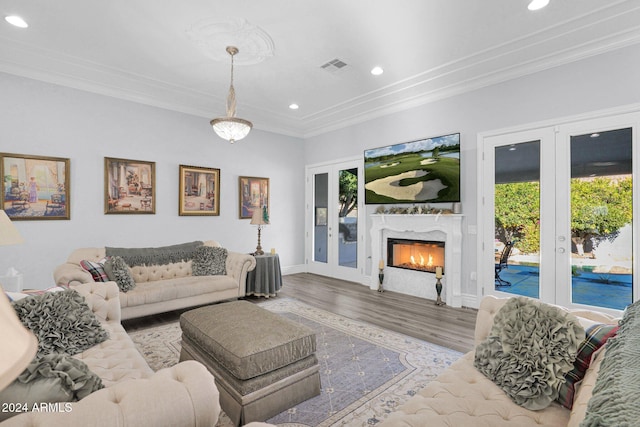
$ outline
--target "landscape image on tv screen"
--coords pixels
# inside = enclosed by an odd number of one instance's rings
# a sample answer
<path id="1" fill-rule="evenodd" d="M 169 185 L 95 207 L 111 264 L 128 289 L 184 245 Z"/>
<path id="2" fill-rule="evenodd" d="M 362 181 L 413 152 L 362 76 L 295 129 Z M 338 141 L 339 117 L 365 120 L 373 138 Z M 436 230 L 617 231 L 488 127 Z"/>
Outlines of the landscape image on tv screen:
<path id="1" fill-rule="evenodd" d="M 460 133 L 446 135 L 372 149 L 364 150 L 365 204 L 460 202 Z"/>

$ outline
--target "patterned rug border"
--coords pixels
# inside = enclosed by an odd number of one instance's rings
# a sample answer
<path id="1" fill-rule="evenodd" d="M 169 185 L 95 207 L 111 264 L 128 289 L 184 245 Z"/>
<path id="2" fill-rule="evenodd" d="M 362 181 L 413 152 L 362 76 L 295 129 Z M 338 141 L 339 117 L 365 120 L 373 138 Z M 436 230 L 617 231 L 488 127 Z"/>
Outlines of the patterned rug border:
<path id="1" fill-rule="evenodd" d="M 353 319 L 311 306 L 298 300 L 283 297 L 259 302 L 258 305 L 273 312 L 291 313 L 394 352 L 400 354 L 400 361 L 407 369 L 392 379 L 381 385 L 334 414 L 331 415 L 313 427 L 328 427 L 336 425 L 363 426 L 375 425 L 396 408 L 421 390 L 431 380 L 462 355 L 460 352 L 399 333 L 385 329 L 363 321 Z M 180 346 L 180 331 L 178 321 L 168 324 L 151 326 L 129 333 L 138 348 L 154 370 L 177 363 Z M 152 360 L 157 348 L 164 347 L 165 352 L 171 352 L 175 360 Z M 158 342 L 161 336 L 168 333 L 168 328 L 173 329 L 169 332 L 178 336 L 172 341 Z M 309 425 L 289 422 L 277 424 L 282 427 L 309 427 Z M 227 416 L 223 416 L 216 426 L 220 427 L 230 425 Z M 143 341 L 151 341 L 151 346 L 145 345 Z"/>

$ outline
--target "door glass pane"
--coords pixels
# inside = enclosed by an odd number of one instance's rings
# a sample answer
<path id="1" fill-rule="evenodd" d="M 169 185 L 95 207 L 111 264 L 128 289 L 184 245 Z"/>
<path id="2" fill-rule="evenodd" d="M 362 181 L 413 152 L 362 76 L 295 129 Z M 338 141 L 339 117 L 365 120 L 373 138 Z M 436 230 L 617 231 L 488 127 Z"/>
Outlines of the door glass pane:
<path id="1" fill-rule="evenodd" d="M 571 230 L 572 242 L 571 259 L 572 303 L 617 309 L 623 309 L 632 302 L 632 262 L 633 258 L 632 223 L 633 216 L 632 203 L 633 180 L 632 175 L 632 128 L 580 135 L 571 137 Z"/>
<path id="2" fill-rule="evenodd" d="M 328 199 L 328 173 L 314 174 L 314 248 L 313 261 L 318 262 L 327 263 L 328 261 Z"/>
<path id="3" fill-rule="evenodd" d="M 358 225 L 357 220 L 358 170 L 356 168 L 339 171 L 338 213 L 339 237 L 338 245 L 339 261 L 339 265 L 345 267 L 357 268 L 357 263 Z"/>
<path id="4" fill-rule="evenodd" d="M 495 267 L 495 290 L 532 297 L 539 298 L 540 270 L 540 140 L 495 147 L 495 186 L 494 193 L 495 239 L 494 243 Z"/>

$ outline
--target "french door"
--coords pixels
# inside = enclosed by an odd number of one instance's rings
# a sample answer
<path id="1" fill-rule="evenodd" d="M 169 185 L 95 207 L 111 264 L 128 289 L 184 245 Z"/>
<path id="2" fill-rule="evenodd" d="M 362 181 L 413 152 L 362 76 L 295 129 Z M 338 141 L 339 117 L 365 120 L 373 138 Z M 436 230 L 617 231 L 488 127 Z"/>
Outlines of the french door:
<path id="1" fill-rule="evenodd" d="M 634 179 L 638 176 L 637 132 L 640 114 L 634 113 L 486 137 L 482 139 L 482 222 L 481 275 L 484 293 L 503 295 L 523 295 L 566 306 L 590 306 L 606 310 L 621 310 L 638 298 L 636 235 L 638 228 L 638 197 Z"/>
<path id="2" fill-rule="evenodd" d="M 359 182 L 362 176 L 362 160 L 354 160 L 327 165 L 307 167 L 307 172 L 306 259 L 308 272 L 355 281 L 360 281 L 362 277 L 363 239 L 362 221 L 360 221 L 362 200 Z"/>

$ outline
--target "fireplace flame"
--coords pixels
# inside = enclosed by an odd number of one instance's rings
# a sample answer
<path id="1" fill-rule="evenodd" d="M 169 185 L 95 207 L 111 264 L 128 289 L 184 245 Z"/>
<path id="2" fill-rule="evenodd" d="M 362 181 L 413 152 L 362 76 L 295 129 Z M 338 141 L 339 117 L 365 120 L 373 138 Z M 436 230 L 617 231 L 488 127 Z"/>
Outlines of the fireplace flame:
<path id="1" fill-rule="evenodd" d="M 433 262 L 433 256 L 430 254 L 428 254 L 428 261 L 425 266 L 425 259 L 421 252 L 419 255 L 420 259 L 419 263 L 418 263 L 413 255 L 410 256 L 410 261 L 411 265 L 418 265 L 422 267 L 431 267 L 434 265 Z"/>

